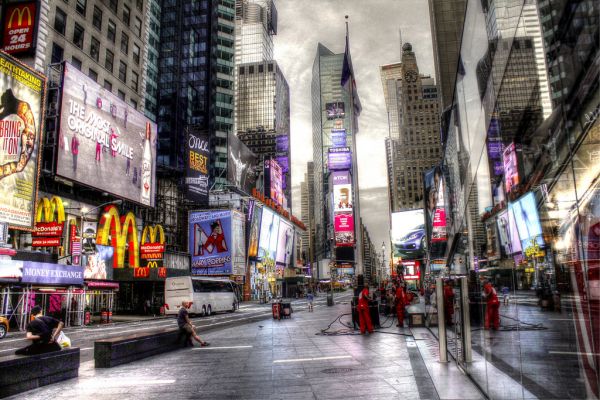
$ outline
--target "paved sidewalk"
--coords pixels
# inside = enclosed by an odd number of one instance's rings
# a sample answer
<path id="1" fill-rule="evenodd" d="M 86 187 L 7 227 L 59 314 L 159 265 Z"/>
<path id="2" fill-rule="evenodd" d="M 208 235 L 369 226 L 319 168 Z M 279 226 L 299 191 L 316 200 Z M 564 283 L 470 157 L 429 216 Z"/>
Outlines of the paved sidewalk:
<path id="1" fill-rule="evenodd" d="M 422 359 L 411 337 L 396 334 L 402 332 L 410 335 L 410 331 L 391 327 L 369 336 L 350 334 L 327 336 L 317 334 L 339 315 L 351 311 L 346 301 L 333 307 L 317 306 L 312 314 L 304 311 L 301 306 L 296 307 L 292 319 L 277 321 L 270 319 L 202 334 L 212 345 L 207 348 L 184 349 L 109 369 L 94 369 L 92 360 L 81 365 L 79 378 L 38 389 L 14 397 L 32 399 L 90 398 L 99 399 L 229 399 L 387 399 L 451 399 L 439 395 L 434 383 L 441 377 L 430 376 L 428 363 L 436 362 Z M 455 393 L 474 393 L 474 388 L 469 381 L 458 380 Z M 330 328 L 345 333 L 350 330 L 337 323 Z M 341 320 L 350 323 L 349 314 Z M 395 325 L 395 321 L 388 321 L 387 325 Z"/>

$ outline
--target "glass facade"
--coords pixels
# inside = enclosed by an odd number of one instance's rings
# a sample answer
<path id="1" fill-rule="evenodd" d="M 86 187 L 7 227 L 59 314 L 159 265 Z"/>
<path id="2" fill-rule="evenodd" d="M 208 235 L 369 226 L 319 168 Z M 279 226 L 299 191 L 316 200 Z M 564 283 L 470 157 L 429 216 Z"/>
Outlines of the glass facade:
<path id="1" fill-rule="evenodd" d="M 469 0 L 467 5 L 452 109 L 443 117 L 444 157 L 442 166 L 446 203 L 447 244 L 443 253 L 429 252 L 429 279 L 439 276 L 453 278 L 454 300 L 449 294 L 443 301 L 449 323 L 446 333 L 449 352 L 490 398 L 499 399 L 541 398 L 548 399 L 598 399 L 600 350 L 600 123 L 597 118 L 600 105 L 598 82 L 599 7 L 596 1 L 538 1 L 537 18 L 532 18 L 532 2 L 520 0 Z M 542 35 L 547 74 L 540 72 L 541 43 L 536 36 L 535 20 Z M 552 101 L 551 110 L 545 100 L 544 84 L 548 87 Z M 434 267 L 433 259 L 446 260 L 439 272 Z M 466 279 L 467 285 L 458 285 L 460 279 Z"/>
<path id="2" fill-rule="evenodd" d="M 148 3 L 148 18 L 146 18 L 146 32 L 147 36 L 145 50 L 146 48 L 145 73 L 143 76 L 145 83 L 146 92 L 145 99 L 145 115 L 156 122 L 158 107 L 158 79 L 160 31 L 160 3 L 156 0 L 150 0 Z M 141 59 L 141 48 L 134 43 L 133 48 L 133 59 L 134 63 L 140 63 Z"/>

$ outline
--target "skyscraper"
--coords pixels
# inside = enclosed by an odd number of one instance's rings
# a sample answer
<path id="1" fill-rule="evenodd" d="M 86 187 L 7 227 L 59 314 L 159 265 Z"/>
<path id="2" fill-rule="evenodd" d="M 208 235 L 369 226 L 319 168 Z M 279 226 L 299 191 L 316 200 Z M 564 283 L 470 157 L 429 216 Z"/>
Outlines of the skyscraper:
<path id="1" fill-rule="evenodd" d="M 356 267 L 356 273 L 362 273 L 362 252 L 359 245 L 362 241 L 362 234 L 358 221 L 354 224 L 354 218 L 358 219 L 360 215 L 358 180 L 358 172 L 356 164 L 356 156 L 357 108 L 358 98 L 354 90 L 347 90 L 340 85 L 344 66 L 345 53 L 335 54 L 319 42 L 313 64 L 311 88 L 313 139 L 315 236 L 315 256 L 317 260 L 328 259 L 353 263 Z M 336 193 L 353 201 L 352 211 L 339 211 Z M 336 192 L 334 179 L 339 179 L 347 184 Z M 344 223 L 340 222 L 338 218 L 344 218 Z"/>
<path id="2" fill-rule="evenodd" d="M 398 135 L 392 132 L 393 123 L 390 117 L 390 127 L 391 137 L 386 140 L 386 155 L 390 196 L 390 212 L 396 212 L 400 210 L 422 207 L 423 189 L 422 173 L 438 164 L 440 160 L 439 103 L 437 88 L 432 78 L 423 76 L 419 72 L 415 54 L 410 43 L 405 43 L 403 47 L 402 62 L 381 67 L 381 71 L 384 93 L 388 93 L 386 100 L 386 105 L 389 115 L 398 115 Z M 390 94 L 393 89 L 396 95 Z"/>
<path id="3" fill-rule="evenodd" d="M 236 17 L 235 42 L 236 53 L 235 58 L 236 65 L 265 61 L 273 59 L 273 37 L 277 32 L 277 12 L 273 0 L 235 0 L 235 13 Z"/>

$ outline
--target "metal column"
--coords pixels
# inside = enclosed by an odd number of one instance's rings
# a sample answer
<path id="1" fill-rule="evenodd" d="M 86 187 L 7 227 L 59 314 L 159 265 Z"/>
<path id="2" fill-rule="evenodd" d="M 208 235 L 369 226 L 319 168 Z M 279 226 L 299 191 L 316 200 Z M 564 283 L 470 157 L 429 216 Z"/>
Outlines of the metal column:
<path id="1" fill-rule="evenodd" d="M 439 351 L 439 362 L 447 362 L 447 346 L 446 325 L 444 307 L 443 282 L 441 278 L 436 278 L 436 298 L 438 318 L 438 329 Z"/>
<path id="2" fill-rule="evenodd" d="M 469 299 L 468 277 L 460 277 L 460 289 L 462 306 L 461 308 L 462 312 L 461 316 L 463 333 L 463 354 L 465 362 L 472 362 L 472 350 L 471 335 L 470 318 Z"/>

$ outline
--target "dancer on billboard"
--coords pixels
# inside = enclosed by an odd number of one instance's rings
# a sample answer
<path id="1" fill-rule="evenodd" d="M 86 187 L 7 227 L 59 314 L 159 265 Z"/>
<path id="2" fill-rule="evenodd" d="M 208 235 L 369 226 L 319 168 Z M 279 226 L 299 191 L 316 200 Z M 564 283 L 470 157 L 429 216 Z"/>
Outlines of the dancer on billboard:
<path id="1" fill-rule="evenodd" d="M 227 252 L 228 248 L 220 219 L 210 224 L 211 229 L 211 233 L 207 236 L 203 229 L 198 225 L 196 227 L 198 235 L 200 239 L 198 243 L 196 255 L 204 255 L 204 251 L 211 253 L 216 249 L 216 252 L 219 253 Z"/>

